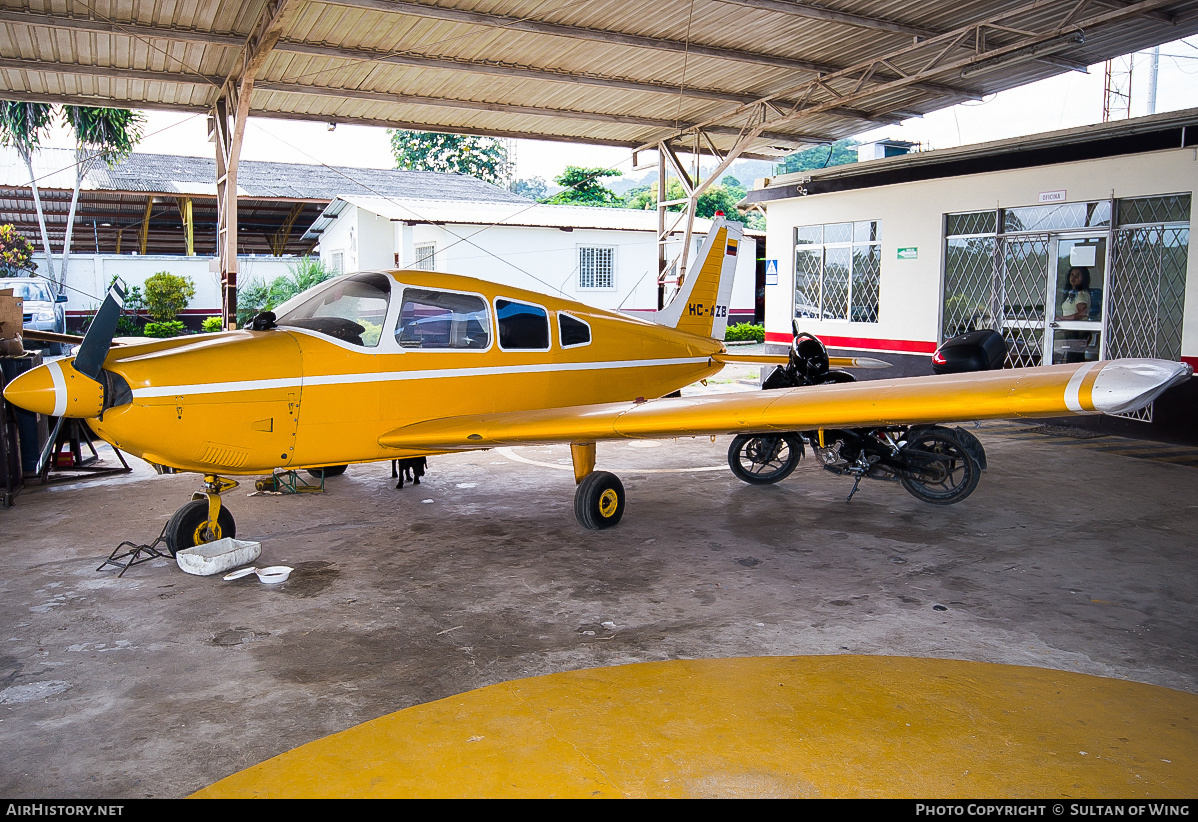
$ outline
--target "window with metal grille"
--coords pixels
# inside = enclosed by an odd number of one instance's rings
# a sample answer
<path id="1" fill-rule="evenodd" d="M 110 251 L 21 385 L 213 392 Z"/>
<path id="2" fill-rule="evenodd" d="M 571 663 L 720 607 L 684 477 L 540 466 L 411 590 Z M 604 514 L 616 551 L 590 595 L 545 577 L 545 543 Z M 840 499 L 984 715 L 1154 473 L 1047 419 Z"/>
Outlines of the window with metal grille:
<path id="1" fill-rule="evenodd" d="M 332 270 L 337 274 L 340 274 L 344 272 L 344 251 L 333 251 L 330 255 L 330 261 Z"/>
<path id="2" fill-rule="evenodd" d="M 1106 235 L 1111 250 L 1102 347 L 1105 358 L 1134 357 L 1179 358 L 1186 270 L 1188 263 L 1190 194 L 1165 194 L 1159 196 L 1041 206 L 1033 206 L 945 215 L 945 266 L 941 339 L 988 327 L 1002 331 L 1008 345 L 1008 365 L 1015 367 L 1039 365 L 1046 332 L 1030 321 L 1045 314 L 1045 277 L 1056 232 L 1091 228 Z"/>
<path id="3" fill-rule="evenodd" d="M 615 249 L 611 247 L 579 247 L 579 273 L 578 288 L 583 289 L 594 289 L 611 290 L 615 289 L 614 278 L 614 257 Z"/>
<path id="4" fill-rule="evenodd" d="M 416 245 L 414 250 L 415 254 L 414 269 L 431 271 L 435 270 L 435 243 L 425 244 Z"/>
<path id="5" fill-rule="evenodd" d="M 855 222 L 796 227 L 795 232 L 795 252 L 796 256 L 794 316 L 871 323 L 878 323 L 880 287 L 880 246 L 878 221 L 859 221 Z"/>

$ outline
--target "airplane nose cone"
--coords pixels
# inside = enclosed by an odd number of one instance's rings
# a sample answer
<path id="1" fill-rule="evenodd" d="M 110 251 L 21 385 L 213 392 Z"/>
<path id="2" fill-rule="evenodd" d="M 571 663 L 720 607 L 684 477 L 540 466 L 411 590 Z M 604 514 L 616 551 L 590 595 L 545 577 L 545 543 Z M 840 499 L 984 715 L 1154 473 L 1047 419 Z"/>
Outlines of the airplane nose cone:
<path id="1" fill-rule="evenodd" d="M 99 415 L 103 407 L 104 390 L 101 384 L 81 374 L 74 369 L 72 360 L 58 360 L 38 367 L 19 376 L 8 384 L 4 391 L 4 398 L 14 405 L 25 410 L 46 415 L 79 418 L 91 418 Z"/>

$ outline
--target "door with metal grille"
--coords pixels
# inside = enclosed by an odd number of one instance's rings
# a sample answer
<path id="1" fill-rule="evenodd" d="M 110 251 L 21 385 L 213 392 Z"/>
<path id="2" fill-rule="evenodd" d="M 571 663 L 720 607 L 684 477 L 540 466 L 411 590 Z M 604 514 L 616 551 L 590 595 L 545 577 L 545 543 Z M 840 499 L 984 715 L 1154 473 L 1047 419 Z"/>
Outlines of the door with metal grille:
<path id="1" fill-rule="evenodd" d="M 1046 362 L 1057 364 L 1099 360 L 1102 355 L 1102 324 L 1107 265 L 1107 233 L 1088 235 L 1078 234 L 1054 236 L 1051 257 L 1053 264 L 1049 284 L 1051 289 Z"/>
<path id="2" fill-rule="evenodd" d="M 1046 300 L 1050 253 L 1052 237 L 1048 234 L 1003 238 L 1000 244 L 1000 271 L 999 282 L 1002 325 L 1001 329 L 1007 344 L 1007 367 L 1029 367 L 1041 364 L 1048 341 L 1048 315 L 1046 311 Z"/>

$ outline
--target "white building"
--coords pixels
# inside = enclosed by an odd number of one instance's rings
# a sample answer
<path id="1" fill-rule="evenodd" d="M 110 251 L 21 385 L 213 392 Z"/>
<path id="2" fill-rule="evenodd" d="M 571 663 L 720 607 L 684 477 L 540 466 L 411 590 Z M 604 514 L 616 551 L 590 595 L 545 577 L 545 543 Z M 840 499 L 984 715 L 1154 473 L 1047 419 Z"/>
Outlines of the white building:
<path id="1" fill-rule="evenodd" d="M 654 312 L 657 305 L 657 216 L 655 211 L 556 205 L 412 199 L 344 195 L 332 201 L 304 238 L 319 241 L 322 262 L 346 272 L 375 269 L 418 268 L 469 276 L 544 293 L 565 296 L 600 308 L 630 312 Z M 739 260 L 730 310 L 730 323 L 753 321 L 756 302 L 758 232 L 748 232 Z M 696 220 L 694 241 L 696 251 L 710 226 L 710 220 Z M 671 259 L 676 252 L 680 239 L 667 248 Z"/>
<path id="2" fill-rule="evenodd" d="M 1186 361 L 1198 367 L 1198 261 L 1189 251 L 1190 220 L 1198 176 L 1198 109 L 971 146 L 890 158 L 773 178 L 745 198 L 768 211 L 766 341 L 788 344 L 792 318 L 837 350 L 884 355 L 904 374 L 930 373 L 929 355 L 942 340 L 972 328 L 1000 329 L 1008 343 L 1008 365 L 1014 367 L 1089 359 L 1147 356 Z M 1198 440 L 1197 390 L 1193 380 L 1163 396 L 1149 414 L 1158 433 Z M 1088 312 L 1084 319 L 1062 313 L 1072 270 L 1086 271 Z M 1102 425 L 1127 432 L 1143 431 L 1145 423 L 1103 420 Z M 877 379 L 897 372 L 867 374 Z"/>

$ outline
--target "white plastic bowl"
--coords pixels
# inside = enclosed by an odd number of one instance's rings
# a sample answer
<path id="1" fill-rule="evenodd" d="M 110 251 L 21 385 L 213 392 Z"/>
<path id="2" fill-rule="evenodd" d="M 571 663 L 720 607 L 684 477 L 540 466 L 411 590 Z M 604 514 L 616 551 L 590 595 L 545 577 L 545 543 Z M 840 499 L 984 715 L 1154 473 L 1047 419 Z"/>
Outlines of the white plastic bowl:
<path id="1" fill-rule="evenodd" d="M 284 582 L 289 576 L 293 569 L 288 566 L 271 566 L 256 570 L 258 577 L 261 582 L 267 584 L 274 584 Z"/>

